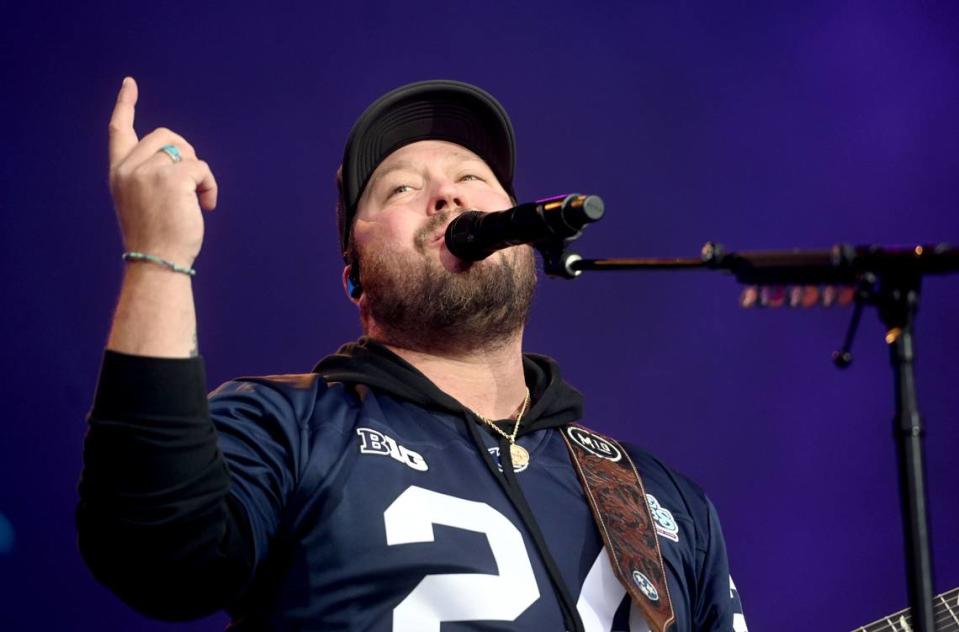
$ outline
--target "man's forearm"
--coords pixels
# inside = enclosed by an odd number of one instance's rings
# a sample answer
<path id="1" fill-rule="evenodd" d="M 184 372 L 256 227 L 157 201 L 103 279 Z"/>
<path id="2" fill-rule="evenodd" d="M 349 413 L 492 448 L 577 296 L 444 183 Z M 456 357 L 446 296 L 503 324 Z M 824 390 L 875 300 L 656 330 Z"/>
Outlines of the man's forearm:
<path id="1" fill-rule="evenodd" d="M 80 552 L 95 576 L 136 609 L 162 619 L 185 619 L 205 615 L 227 605 L 249 578 L 252 567 L 252 553 L 245 515 L 239 504 L 228 497 L 230 478 L 208 410 L 203 364 L 201 358 L 159 358 L 107 352 L 104 356 L 97 392 L 84 441 L 84 467 L 79 487 L 77 519 Z"/>
<path id="2" fill-rule="evenodd" d="M 196 320 L 191 277 L 148 262 L 127 263 L 122 287 L 106 349 L 128 354 L 164 358 L 183 358 L 197 355 Z"/>

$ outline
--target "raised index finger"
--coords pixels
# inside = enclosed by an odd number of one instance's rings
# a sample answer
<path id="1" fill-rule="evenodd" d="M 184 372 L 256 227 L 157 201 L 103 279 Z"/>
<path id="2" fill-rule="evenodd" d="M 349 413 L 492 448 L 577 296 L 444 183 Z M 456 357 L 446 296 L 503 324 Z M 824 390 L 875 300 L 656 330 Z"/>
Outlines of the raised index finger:
<path id="1" fill-rule="evenodd" d="M 111 166 L 115 166 L 138 144 L 138 138 L 134 129 L 135 106 L 138 98 L 138 87 L 133 77 L 124 77 L 109 124 L 109 155 Z"/>

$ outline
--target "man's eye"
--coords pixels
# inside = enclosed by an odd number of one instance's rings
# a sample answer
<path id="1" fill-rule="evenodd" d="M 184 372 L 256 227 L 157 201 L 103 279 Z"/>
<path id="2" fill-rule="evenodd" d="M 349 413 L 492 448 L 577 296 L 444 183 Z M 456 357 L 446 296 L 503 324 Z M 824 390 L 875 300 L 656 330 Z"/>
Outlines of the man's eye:
<path id="1" fill-rule="evenodd" d="M 461 175 L 460 181 L 469 180 L 484 181 L 482 180 L 484 179 L 477 175 L 473 174 L 466 174 L 462 176 Z"/>
<path id="2" fill-rule="evenodd" d="M 405 185 L 400 185 L 395 187 L 389 192 L 388 197 L 391 197 L 398 194 L 404 193 L 412 189 L 411 185 L 407 185 L 403 184 Z"/>

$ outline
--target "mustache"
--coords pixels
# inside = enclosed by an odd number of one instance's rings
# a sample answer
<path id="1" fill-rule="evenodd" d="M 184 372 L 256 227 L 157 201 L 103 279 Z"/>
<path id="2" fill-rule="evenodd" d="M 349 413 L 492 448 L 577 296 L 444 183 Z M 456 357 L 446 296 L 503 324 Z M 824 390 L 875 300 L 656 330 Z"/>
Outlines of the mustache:
<path id="1" fill-rule="evenodd" d="M 462 208 L 462 209 L 440 211 L 428 218 L 426 222 L 418 229 L 414 235 L 414 245 L 418 251 L 423 252 L 427 244 L 436 234 L 440 230 L 455 218 L 455 217 L 471 209 Z"/>

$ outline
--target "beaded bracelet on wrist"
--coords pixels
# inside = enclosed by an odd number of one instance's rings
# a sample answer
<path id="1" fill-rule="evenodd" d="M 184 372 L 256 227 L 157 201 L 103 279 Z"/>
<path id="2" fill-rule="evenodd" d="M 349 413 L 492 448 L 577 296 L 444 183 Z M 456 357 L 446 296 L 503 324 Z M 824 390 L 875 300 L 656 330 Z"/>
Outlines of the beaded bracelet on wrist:
<path id="1" fill-rule="evenodd" d="M 183 267 L 171 261 L 152 255 L 135 251 L 133 252 L 125 252 L 121 255 L 123 260 L 129 262 L 147 262 L 156 264 L 167 268 L 175 272 L 185 274 L 191 277 L 196 276 L 196 270 L 191 267 Z"/>

